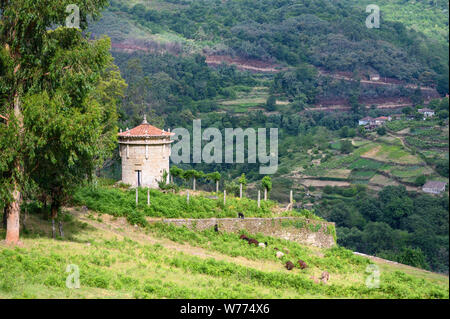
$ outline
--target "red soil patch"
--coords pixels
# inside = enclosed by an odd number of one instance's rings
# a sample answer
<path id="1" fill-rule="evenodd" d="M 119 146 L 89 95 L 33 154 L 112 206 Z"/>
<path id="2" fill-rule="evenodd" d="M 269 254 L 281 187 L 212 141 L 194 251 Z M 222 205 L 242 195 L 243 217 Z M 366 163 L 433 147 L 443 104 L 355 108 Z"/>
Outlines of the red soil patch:
<path id="1" fill-rule="evenodd" d="M 212 55 L 206 57 L 206 63 L 210 66 L 215 66 L 219 65 L 223 63 L 236 65 L 237 68 L 241 70 L 245 70 L 259 73 L 272 72 L 279 72 L 281 68 L 277 65 L 269 62 L 259 60 L 251 59 L 244 59 L 238 57 L 234 58 L 230 56 Z"/>

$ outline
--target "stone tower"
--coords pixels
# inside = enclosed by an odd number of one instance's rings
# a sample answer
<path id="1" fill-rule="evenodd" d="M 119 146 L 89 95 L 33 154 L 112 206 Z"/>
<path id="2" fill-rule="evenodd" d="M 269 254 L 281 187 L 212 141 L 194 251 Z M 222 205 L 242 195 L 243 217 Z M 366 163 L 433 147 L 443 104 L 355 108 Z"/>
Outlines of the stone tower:
<path id="1" fill-rule="evenodd" d="M 124 132 L 118 133 L 119 143 L 119 152 L 122 162 L 122 182 L 130 185 L 134 187 L 143 186 L 154 188 L 158 188 L 158 182 L 162 179 L 164 171 L 169 172 L 169 158 L 171 154 L 171 144 L 173 141 L 169 138 L 175 133 L 166 132 L 147 123 L 145 115 L 142 124 L 132 129 L 128 129 Z"/>

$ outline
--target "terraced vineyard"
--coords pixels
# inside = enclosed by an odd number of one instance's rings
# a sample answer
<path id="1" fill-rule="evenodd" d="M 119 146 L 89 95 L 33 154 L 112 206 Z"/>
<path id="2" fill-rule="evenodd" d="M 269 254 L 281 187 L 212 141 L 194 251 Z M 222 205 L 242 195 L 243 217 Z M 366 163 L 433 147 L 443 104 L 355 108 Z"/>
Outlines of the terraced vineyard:
<path id="1" fill-rule="evenodd" d="M 378 189 L 386 185 L 404 185 L 411 190 L 416 188 L 415 181 L 420 176 L 426 176 L 427 180 L 433 180 L 448 181 L 448 179 L 440 175 L 430 160 L 443 159 L 448 159 L 448 128 L 436 125 L 436 122 L 412 121 L 393 121 L 387 124 L 389 131 L 387 135 L 381 136 L 375 133 L 371 133 L 366 138 L 356 137 L 350 139 L 354 150 L 348 154 L 342 154 L 339 150 L 344 139 L 340 139 L 330 142 L 328 150 L 318 152 L 317 156 L 311 155 L 321 160 L 315 160 L 312 165 L 306 165 L 295 178 L 301 184 L 308 186 L 312 185 L 322 187 L 327 185 L 336 186 L 336 181 L 347 182 L 353 184 L 366 184 L 371 188 Z M 312 183 L 313 179 L 321 182 Z M 430 148 L 430 144 L 435 146 Z"/>

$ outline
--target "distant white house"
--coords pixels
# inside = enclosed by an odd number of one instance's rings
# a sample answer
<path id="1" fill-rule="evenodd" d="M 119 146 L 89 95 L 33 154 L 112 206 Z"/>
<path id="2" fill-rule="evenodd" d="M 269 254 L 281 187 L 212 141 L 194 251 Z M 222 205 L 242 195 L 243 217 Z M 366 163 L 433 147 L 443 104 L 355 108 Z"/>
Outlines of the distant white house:
<path id="1" fill-rule="evenodd" d="M 371 125 L 375 124 L 375 120 L 372 117 L 368 116 L 366 117 L 365 117 L 359 120 L 359 125 Z"/>
<path id="2" fill-rule="evenodd" d="M 419 109 L 418 112 L 423 115 L 424 120 L 425 119 L 429 117 L 433 117 L 435 114 L 434 110 L 427 108 L 421 108 L 423 109 Z"/>
<path id="3" fill-rule="evenodd" d="M 377 125 L 381 125 L 385 124 L 386 121 L 390 121 L 393 119 L 389 116 L 381 116 L 374 119 L 375 120 L 375 124 Z"/>
<path id="4" fill-rule="evenodd" d="M 435 194 L 439 194 L 445 191 L 446 185 L 447 184 L 446 182 L 434 181 L 430 181 L 423 185 L 422 190 L 427 193 Z"/>
<path id="5" fill-rule="evenodd" d="M 390 121 L 392 120 L 391 116 L 382 116 L 375 118 L 373 118 L 369 116 L 368 116 L 359 120 L 359 125 L 367 127 L 365 128 L 368 129 L 373 129 L 385 124 L 386 121 Z"/>
<path id="6" fill-rule="evenodd" d="M 370 81 L 379 81 L 380 79 L 380 75 L 377 73 L 371 73 L 370 76 Z"/>

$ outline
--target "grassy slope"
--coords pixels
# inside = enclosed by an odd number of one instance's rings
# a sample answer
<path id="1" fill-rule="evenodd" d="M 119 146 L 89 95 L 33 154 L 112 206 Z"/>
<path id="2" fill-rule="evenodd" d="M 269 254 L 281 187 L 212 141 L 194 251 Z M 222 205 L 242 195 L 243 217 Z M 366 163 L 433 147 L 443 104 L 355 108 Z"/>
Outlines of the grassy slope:
<path id="1" fill-rule="evenodd" d="M 115 218 L 107 215 L 83 214 L 71 209 L 69 213 L 64 213 L 66 240 L 52 240 L 48 238 L 50 231 L 50 223 L 32 215 L 27 219 L 28 231 L 24 238 L 22 247 L 13 249 L 0 245 L 0 298 L 22 297 L 29 298 L 449 298 L 448 277 L 427 272 L 410 267 L 375 261 L 381 270 L 380 289 L 369 289 L 365 286 L 367 259 L 352 254 L 342 249 L 321 249 L 302 246 L 294 243 L 272 238 L 259 238 L 268 240 L 270 245 L 289 248 L 292 260 L 303 259 L 311 266 L 305 270 L 294 269 L 291 273 L 284 269 L 282 262 L 274 258 L 274 250 L 250 247 L 234 235 L 228 234 L 216 235 L 212 232 L 193 233 L 187 230 L 164 226 L 155 226 L 144 229 L 131 226 L 122 218 Z M 67 289 L 64 284 L 68 274 L 64 271 L 69 263 L 79 265 L 81 289 Z M 314 283 L 310 276 L 318 277 L 323 270 L 330 272 L 330 280 L 328 285 Z"/>

